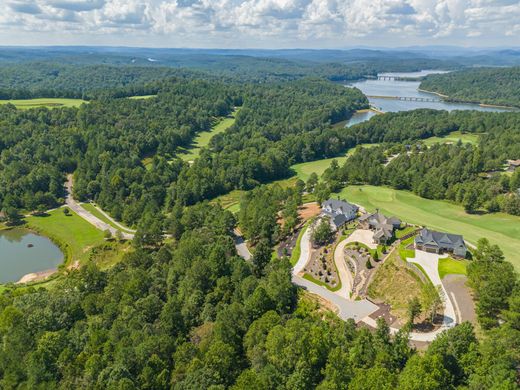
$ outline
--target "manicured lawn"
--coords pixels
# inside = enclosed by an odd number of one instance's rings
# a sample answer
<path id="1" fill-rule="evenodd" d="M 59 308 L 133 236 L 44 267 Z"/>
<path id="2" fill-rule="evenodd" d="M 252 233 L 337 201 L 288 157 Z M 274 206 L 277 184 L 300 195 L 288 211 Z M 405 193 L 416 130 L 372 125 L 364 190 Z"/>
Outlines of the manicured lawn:
<path id="1" fill-rule="evenodd" d="M 97 229 L 92 225 L 71 211 L 69 216 L 65 216 L 62 209 L 58 209 L 50 212 L 47 216 L 31 216 L 26 218 L 28 227 L 42 233 L 58 243 L 66 255 L 68 262 L 73 262 L 77 260 L 81 262 L 88 259 L 90 251 L 93 247 L 104 243 L 103 232 Z"/>
<path id="2" fill-rule="evenodd" d="M 441 279 L 445 276 L 449 274 L 457 274 L 466 275 L 467 273 L 466 269 L 469 261 L 465 260 L 456 260 L 452 258 L 448 257 L 449 258 L 443 258 L 439 259 L 439 266 L 438 268 Z"/>
<path id="3" fill-rule="evenodd" d="M 323 287 L 327 288 L 328 290 L 333 292 L 338 291 L 341 287 L 341 281 L 333 288 L 332 288 L 327 284 L 323 282 L 320 280 L 314 278 L 310 275 L 306 273 L 305 273 L 303 277 L 303 278 Z"/>
<path id="4" fill-rule="evenodd" d="M 518 271 L 520 268 L 520 224 L 520 217 L 501 213 L 479 215 L 467 214 L 462 207 L 445 201 L 428 200 L 417 196 L 410 192 L 396 190 L 384 187 L 366 186 L 348 186 L 340 192 L 340 196 L 354 203 L 360 204 L 372 212 L 377 208 L 383 213 L 389 215 L 394 215 L 409 223 L 423 225 L 436 230 L 463 235 L 468 242 L 474 244 L 482 237 L 488 238 L 491 243 L 499 245 L 503 251 L 507 260 L 511 261 Z"/>
<path id="5" fill-rule="evenodd" d="M 111 221 L 92 204 L 90 203 L 82 203 L 82 207 L 86 210 L 90 212 L 95 216 L 104 222 L 108 224 L 114 228 L 128 233 L 133 233 L 128 228 L 124 229 L 121 228 L 115 224 Z"/>
<path id="6" fill-rule="evenodd" d="M 456 143 L 460 140 L 464 143 L 477 144 L 479 140 L 479 134 L 467 133 L 464 134 L 458 131 L 457 132 L 453 132 L 443 137 L 433 137 L 426 139 L 423 141 L 425 145 L 430 146 L 436 143 Z"/>
<path id="7" fill-rule="evenodd" d="M 60 107 L 77 107 L 84 103 L 88 103 L 81 99 L 75 99 L 53 98 L 38 98 L 36 99 L 31 99 L 9 100 L 0 100 L 0 104 L 5 104 L 10 103 L 14 105 L 20 109 L 27 109 L 39 107 L 55 108 Z"/>
<path id="8" fill-rule="evenodd" d="M 324 173 L 326 169 L 330 167 L 332 160 L 337 160 L 338 164 L 342 165 L 350 155 L 354 153 L 355 149 L 356 148 L 352 148 L 344 155 L 332 158 L 316 160 L 314 161 L 296 164 L 291 167 L 299 178 L 304 181 L 307 181 L 311 174 L 314 172 L 320 177 Z M 363 144 L 359 146 L 366 148 L 374 147 L 379 144 Z"/>
<path id="9" fill-rule="evenodd" d="M 236 109 L 230 116 L 223 118 L 219 119 L 210 131 L 201 132 L 194 138 L 192 146 L 184 151 L 179 157 L 185 161 L 193 161 L 199 156 L 201 148 L 206 147 L 209 143 L 212 137 L 218 134 L 223 132 L 233 125 L 235 121 L 239 109 Z"/>

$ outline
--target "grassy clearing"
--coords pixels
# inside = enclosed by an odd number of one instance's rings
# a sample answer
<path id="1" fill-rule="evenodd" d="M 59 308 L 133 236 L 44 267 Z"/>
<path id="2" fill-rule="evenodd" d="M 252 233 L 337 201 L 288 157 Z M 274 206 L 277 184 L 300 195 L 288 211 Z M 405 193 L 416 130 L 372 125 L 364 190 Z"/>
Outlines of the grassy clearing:
<path id="1" fill-rule="evenodd" d="M 139 96 L 133 96 L 129 97 L 129 99 L 136 100 L 144 100 L 156 97 L 158 95 L 143 95 Z"/>
<path id="2" fill-rule="evenodd" d="M 222 208 L 230 211 L 236 214 L 240 209 L 240 201 L 242 197 L 247 191 L 241 190 L 234 190 L 229 193 L 219 196 L 211 201 L 213 203 L 219 203 Z"/>
<path id="3" fill-rule="evenodd" d="M 356 148 L 352 148 L 344 155 L 332 158 L 317 160 L 309 162 L 301 163 L 291 166 L 298 178 L 304 181 L 307 181 L 311 174 L 314 172 L 320 177 L 330 165 L 333 160 L 337 160 L 338 164 L 341 165 L 345 162 L 348 157 L 354 153 L 355 149 Z M 361 144 L 362 147 L 367 148 L 373 147 L 379 144 Z"/>
<path id="4" fill-rule="evenodd" d="M 407 239 L 402 241 L 399 245 L 398 252 L 400 257 L 403 261 L 407 261 L 407 259 L 411 259 L 415 258 L 415 250 L 413 249 L 407 249 L 408 246 L 414 242 L 414 237 L 411 237 Z"/>
<path id="5" fill-rule="evenodd" d="M 218 134 L 223 132 L 233 125 L 235 121 L 237 113 L 240 111 L 237 109 L 227 117 L 219 119 L 210 131 L 201 132 L 194 138 L 192 146 L 180 152 L 184 152 L 178 156 L 184 161 L 192 161 L 199 157 L 200 152 L 201 148 L 206 147 L 209 143 L 212 137 Z"/>
<path id="6" fill-rule="evenodd" d="M 338 277 L 338 284 L 333 288 L 332 288 L 327 284 L 323 282 L 320 280 L 314 278 L 310 275 L 306 273 L 303 276 L 303 278 L 314 283 L 323 287 L 324 287 L 330 291 L 334 292 L 339 290 L 341 287 L 341 279 L 340 281 Z"/>
<path id="7" fill-rule="evenodd" d="M 479 134 L 467 133 L 461 133 L 460 131 L 456 131 L 449 134 L 443 137 L 431 137 L 423 141 L 426 146 L 430 146 L 437 143 L 456 143 L 460 140 L 463 143 L 478 144 L 479 140 Z"/>
<path id="8" fill-rule="evenodd" d="M 57 243 L 64 252 L 68 263 L 76 261 L 85 262 L 89 257 L 90 249 L 104 243 L 103 232 L 97 229 L 92 225 L 71 211 L 69 216 L 64 215 L 62 208 L 50 212 L 47 216 L 31 216 L 26 218 L 28 227 L 37 231 L 48 237 Z"/>
<path id="9" fill-rule="evenodd" d="M 362 205 L 368 210 L 373 211 L 377 208 L 384 214 L 397 216 L 403 220 L 415 224 L 424 225 L 432 229 L 463 235 L 466 240 L 474 244 L 482 237 L 488 238 L 491 243 L 499 245 L 503 251 L 507 260 L 511 261 L 518 271 L 520 268 L 520 224 L 520 217 L 501 213 L 479 215 L 467 214 L 462 207 L 448 202 L 424 199 L 406 191 L 402 191 L 384 187 L 366 186 L 349 186 L 341 191 L 340 196 L 352 202 Z"/>
<path id="10" fill-rule="evenodd" d="M 104 215 L 97 207 L 90 203 L 81 203 L 83 208 L 91 213 L 99 219 L 116 229 L 128 233 L 134 233 L 128 228 L 124 228 L 124 229 L 120 227 L 115 224 Z"/>
<path id="11" fill-rule="evenodd" d="M 400 318 L 406 318 L 408 303 L 414 296 L 421 297 L 422 288 L 423 284 L 421 280 L 413 271 L 408 268 L 395 252 L 377 269 L 373 280 L 368 288 L 368 295 L 373 299 L 380 300 L 391 305 L 392 312 Z"/>
<path id="12" fill-rule="evenodd" d="M 449 258 L 443 258 L 439 259 L 439 268 L 438 266 L 439 274 L 441 279 L 445 277 L 446 275 L 451 274 L 455 274 L 466 275 L 467 273 L 466 269 L 469 261 L 465 260 L 456 260 L 452 258 L 448 257 Z"/>
<path id="13" fill-rule="evenodd" d="M 65 107 L 77 107 L 84 103 L 88 103 L 84 100 L 80 99 L 50 98 L 38 98 L 36 99 L 30 99 L 8 100 L 0 100 L 0 104 L 6 104 L 10 103 L 14 105 L 19 109 L 26 109 L 42 107 L 52 108 Z"/>

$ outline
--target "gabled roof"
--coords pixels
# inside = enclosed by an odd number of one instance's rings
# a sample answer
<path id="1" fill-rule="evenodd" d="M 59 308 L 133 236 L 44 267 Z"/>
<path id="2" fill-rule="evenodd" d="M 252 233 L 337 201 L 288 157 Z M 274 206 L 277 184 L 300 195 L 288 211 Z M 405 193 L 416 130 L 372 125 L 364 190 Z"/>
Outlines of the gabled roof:
<path id="1" fill-rule="evenodd" d="M 416 243 L 426 245 L 432 245 L 437 246 L 443 248 L 448 248 L 452 249 L 456 247 L 466 247 L 462 235 L 459 235 L 442 232 L 433 231 L 425 228 L 421 230 L 418 236 L 416 236 L 415 241 Z"/>
<path id="2" fill-rule="evenodd" d="M 348 214 L 357 212 L 358 208 L 358 206 L 352 204 L 346 201 L 334 199 L 329 199 L 323 203 L 322 207 L 325 208 L 328 206 L 335 212 L 339 212 L 343 214 L 348 212 Z"/>

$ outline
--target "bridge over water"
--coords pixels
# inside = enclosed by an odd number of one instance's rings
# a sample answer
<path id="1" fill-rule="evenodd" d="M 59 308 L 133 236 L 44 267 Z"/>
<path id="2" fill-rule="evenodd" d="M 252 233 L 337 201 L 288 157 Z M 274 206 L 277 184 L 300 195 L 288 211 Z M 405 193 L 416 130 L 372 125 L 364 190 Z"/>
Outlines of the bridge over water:
<path id="1" fill-rule="evenodd" d="M 388 99 L 406 101 L 427 102 L 441 102 L 442 100 L 437 98 L 431 97 L 417 97 L 395 96 L 391 96 L 369 95 L 365 95 L 369 98 L 376 99 Z"/>

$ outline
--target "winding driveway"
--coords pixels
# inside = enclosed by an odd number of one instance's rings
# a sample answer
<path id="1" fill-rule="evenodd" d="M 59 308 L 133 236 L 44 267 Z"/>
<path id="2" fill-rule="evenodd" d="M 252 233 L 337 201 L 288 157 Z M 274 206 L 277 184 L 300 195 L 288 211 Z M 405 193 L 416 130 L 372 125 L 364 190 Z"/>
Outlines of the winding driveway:
<path id="1" fill-rule="evenodd" d="M 74 199 L 72 195 L 73 183 L 73 177 L 69 174 L 67 178 L 66 186 L 67 192 L 66 201 L 66 205 L 79 216 L 99 229 L 104 231 L 109 230 L 114 237 L 118 230 L 113 227 L 109 224 L 101 220 L 97 217 L 85 209 Z M 121 231 L 123 238 L 130 240 L 134 238 L 134 234 L 123 231 Z"/>

